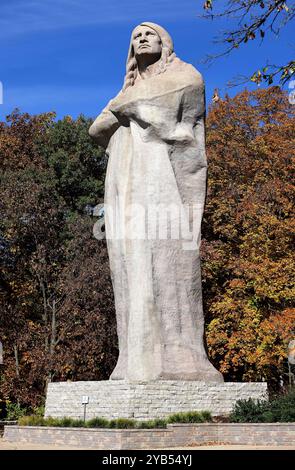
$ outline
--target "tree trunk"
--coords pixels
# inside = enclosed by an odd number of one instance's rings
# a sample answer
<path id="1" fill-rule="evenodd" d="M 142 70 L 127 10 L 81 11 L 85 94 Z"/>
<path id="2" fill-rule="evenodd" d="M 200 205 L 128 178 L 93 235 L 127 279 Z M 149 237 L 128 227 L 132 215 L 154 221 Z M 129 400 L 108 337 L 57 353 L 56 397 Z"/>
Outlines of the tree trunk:
<path id="1" fill-rule="evenodd" d="M 16 372 L 16 376 L 19 378 L 20 375 L 19 370 L 19 366 L 18 349 L 16 343 L 14 346 L 15 363 Z"/>
<path id="2" fill-rule="evenodd" d="M 40 287 L 42 292 L 43 302 L 43 319 L 45 327 L 45 351 L 48 351 L 49 342 L 48 340 L 47 331 L 48 319 L 47 306 L 47 302 L 46 291 L 43 279 L 39 279 Z"/>
<path id="3" fill-rule="evenodd" d="M 54 298 L 52 305 L 52 309 L 51 328 L 51 334 L 50 349 L 50 353 L 51 357 L 54 353 L 56 344 L 56 302 Z"/>

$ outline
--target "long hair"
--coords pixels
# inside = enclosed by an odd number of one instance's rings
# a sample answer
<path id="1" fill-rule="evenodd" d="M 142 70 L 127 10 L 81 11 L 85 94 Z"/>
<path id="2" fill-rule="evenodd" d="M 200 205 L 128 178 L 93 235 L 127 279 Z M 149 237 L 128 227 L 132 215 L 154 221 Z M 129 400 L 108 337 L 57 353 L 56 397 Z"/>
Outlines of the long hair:
<path id="1" fill-rule="evenodd" d="M 168 32 L 163 28 L 157 24 L 148 22 L 144 22 L 138 26 L 146 26 L 155 31 L 158 35 L 161 41 L 162 47 L 161 56 L 158 62 L 158 66 L 154 74 L 159 74 L 163 73 L 176 57 L 174 50 L 173 42 Z M 134 85 L 135 82 L 138 75 L 138 65 L 136 60 L 132 43 L 133 33 L 132 31 L 130 44 L 126 66 L 126 73 L 123 88 L 123 92 L 129 87 Z"/>

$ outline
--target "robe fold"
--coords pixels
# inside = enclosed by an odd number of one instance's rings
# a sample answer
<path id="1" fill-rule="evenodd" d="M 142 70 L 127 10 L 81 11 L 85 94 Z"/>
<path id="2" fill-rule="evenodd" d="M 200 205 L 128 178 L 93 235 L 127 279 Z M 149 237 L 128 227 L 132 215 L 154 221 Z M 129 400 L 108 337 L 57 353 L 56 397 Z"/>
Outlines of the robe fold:
<path id="1" fill-rule="evenodd" d="M 204 329 L 199 249 L 201 221 L 205 202 L 207 165 L 206 161 L 204 120 L 205 110 L 204 82 L 201 75 L 194 67 L 176 58 L 163 73 L 144 79 L 138 78 L 135 83 L 111 101 L 94 123 L 90 132 L 100 144 L 106 147 L 109 158 L 105 186 L 105 207 L 106 233 L 115 300 L 119 346 L 119 357 L 118 362 L 110 378 L 134 381 L 165 380 L 199 380 L 221 382 L 223 377 L 208 360 L 203 341 Z"/>

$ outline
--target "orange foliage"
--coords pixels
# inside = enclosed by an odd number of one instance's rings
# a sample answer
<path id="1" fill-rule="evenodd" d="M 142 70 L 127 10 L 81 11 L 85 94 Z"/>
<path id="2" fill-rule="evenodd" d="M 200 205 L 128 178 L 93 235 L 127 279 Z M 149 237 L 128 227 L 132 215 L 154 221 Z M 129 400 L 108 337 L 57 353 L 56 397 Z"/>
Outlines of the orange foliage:
<path id="1" fill-rule="evenodd" d="M 294 283 L 294 186 L 291 173 L 294 169 L 295 135 L 294 107 L 289 104 L 287 96 L 278 86 L 253 92 L 245 91 L 232 98 L 227 97 L 211 107 L 207 121 L 207 145 L 209 165 L 208 195 L 203 227 L 203 258 L 204 298 L 207 320 L 207 338 L 209 353 L 214 363 L 224 374 L 227 380 L 268 380 L 276 383 L 283 377 L 286 369 L 286 345 L 295 336 Z"/>

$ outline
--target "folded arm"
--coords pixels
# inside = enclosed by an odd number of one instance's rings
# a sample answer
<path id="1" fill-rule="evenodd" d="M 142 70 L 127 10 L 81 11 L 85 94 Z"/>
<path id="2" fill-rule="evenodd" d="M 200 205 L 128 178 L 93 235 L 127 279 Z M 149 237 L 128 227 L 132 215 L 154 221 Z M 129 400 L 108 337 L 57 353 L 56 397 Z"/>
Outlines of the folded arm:
<path id="1" fill-rule="evenodd" d="M 91 126 L 89 130 L 89 135 L 101 146 L 106 149 L 110 140 L 112 136 L 120 126 L 120 124 L 117 119 L 114 115 L 109 109 L 111 105 L 113 100 L 111 100 L 101 113 L 95 120 Z"/>

